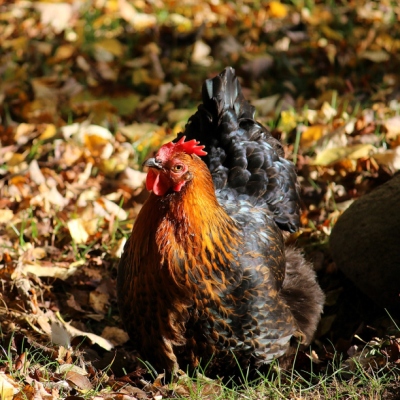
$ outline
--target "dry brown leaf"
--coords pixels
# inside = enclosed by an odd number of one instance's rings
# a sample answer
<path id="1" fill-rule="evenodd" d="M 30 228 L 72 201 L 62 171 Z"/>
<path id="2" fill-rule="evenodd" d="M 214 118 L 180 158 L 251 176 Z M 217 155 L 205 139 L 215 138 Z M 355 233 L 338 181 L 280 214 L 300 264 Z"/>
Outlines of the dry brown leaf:
<path id="1" fill-rule="evenodd" d="M 65 378 L 68 383 L 75 388 L 83 391 L 87 391 L 92 389 L 92 385 L 87 377 L 79 373 L 72 370 L 70 370 L 65 374 Z"/>
<path id="2" fill-rule="evenodd" d="M 107 311 L 109 303 L 109 299 L 110 295 L 107 293 L 101 292 L 97 290 L 95 290 L 90 292 L 89 299 L 89 303 L 95 312 L 101 314 L 105 314 Z"/>
<path id="3" fill-rule="evenodd" d="M 108 326 L 103 329 L 101 335 L 103 338 L 107 339 L 116 346 L 118 346 L 122 345 L 128 341 L 129 337 L 127 333 L 122 329 L 117 327 L 110 327 Z"/>
<path id="4" fill-rule="evenodd" d="M 89 338 L 91 342 L 96 344 L 109 352 L 114 346 L 111 342 L 95 334 L 89 332 L 85 332 L 78 329 L 72 326 L 66 322 L 57 314 L 58 318 L 57 320 L 56 316 L 52 315 L 49 318 L 51 323 L 54 323 L 62 326 L 71 338 L 79 336 L 85 336 Z"/>
<path id="5" fill-rule="evenodd" d="M 49 267 L 41 265 L 37 263 L 23 264 L 20 272 L 26 275 L 30 273 L 35 275 L 39 277 L 53 277 L 58 278 L 62 280 L 66 280 L 71 276 L 77 271 L 79 267 L 85 264 L 85 260 L 80 260 L 70 264 L 69 268 L 65 268 L 54 266 Z M 13 279 L 16 277 L 12 277 Z"/>

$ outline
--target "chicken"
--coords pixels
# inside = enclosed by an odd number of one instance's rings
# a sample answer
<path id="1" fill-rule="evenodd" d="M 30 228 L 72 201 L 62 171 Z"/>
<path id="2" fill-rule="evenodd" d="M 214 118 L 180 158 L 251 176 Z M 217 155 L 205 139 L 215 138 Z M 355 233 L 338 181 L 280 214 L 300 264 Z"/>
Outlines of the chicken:
<path id="1" fill-rule="evenodd" d="M 243 97 L 239 83 L 232 68 L 227 68 L 218 76 L 205 82 L 203 89 L 203 103 L 176 140 L 162 146 L 154 157 L 144 163 L 149 169 L 145 183 L 151 194 L 140 211 L 121 258 L 118 270 L 118 299 L 121 318 L 138 353 L 158 371 L 174 372 L 179 368 L 192 370 L 201 365 L 209 376 L 233 374 L 240 368 L 255 371 L 275 358 L 286 354 L 292 343 L 297 340 L 306 345 L 311 341 L 322 312 L 324 297 L 312 269 L 298 250 L 285 246 L 282 230 L 295 231 L 299 225 L 299 190 L 294 165 L 284 158 L 281 144 L 260 124 L 254 120 L 254 109 Z"/>

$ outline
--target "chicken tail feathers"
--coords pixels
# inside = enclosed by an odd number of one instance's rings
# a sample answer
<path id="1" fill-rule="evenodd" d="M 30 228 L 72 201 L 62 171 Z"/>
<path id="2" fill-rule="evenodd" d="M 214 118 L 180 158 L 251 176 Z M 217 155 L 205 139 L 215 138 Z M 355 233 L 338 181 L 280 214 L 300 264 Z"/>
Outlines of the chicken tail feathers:
<path id="1" fill-rule="evenodd" d="M 222 112 L 230 109 L 235 111 L 237 119 L 246 118 L 254 119 L 255 109 L 250 103 L 246 101 L 242 93 L 240 84 L 233 68 L 231 67 L 227 67 L 224 72 L 213 79 L 206 80 L 203 86 L 202 91 L 203 105 L 209 110 L 216 109 L 219 116 Z"/>
<path id="2" fill-rule="evenodd" d="M 185 132 L 178 135 L 178 139 L 185 135 L 187 140 L 195 139 L 204 145 L 208 154 L 204 159 L 210 169 L 219 200 L 222 204 L 225 199 L 231 199 L 235 197 L 246 199 L 254 204 L 266 203 L 276 222 L 282 230 L 297 231 L 299 224 L 299 189 L 294 165 L 284 158 L 284 153 L 281 143 L 271 135 L 267 129 L 254 119 L 255 108 L 244 98 L 241 87 L 233 68 L 227 67 L 223 72 L 212 79 L 206 80 L 203 86 L 202 93 L 203 104 L 198 107 L 198 111 L 190 118 L 185 128 Z"/>

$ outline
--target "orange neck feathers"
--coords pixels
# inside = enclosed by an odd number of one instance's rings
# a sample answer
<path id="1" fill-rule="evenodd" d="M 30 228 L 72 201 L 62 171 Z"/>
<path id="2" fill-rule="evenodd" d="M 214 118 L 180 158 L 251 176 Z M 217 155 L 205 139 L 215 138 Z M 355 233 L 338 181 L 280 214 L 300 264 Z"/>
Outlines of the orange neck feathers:
<path id="1" fill-rule="evenodd" d="M 132 244 L 130 248 L 133 253 L 134 267 L 137 273 L 143 268 L 156 274 L 167 268 L 173 278 L 178 284 L 183 282 L 193 270 L 203 276 L 215 269 L 221 269 L 216 265 L 224 265 L 228 268 L 238 250 L 239 244 L 238 230 L 235 223 L 227 214 L 217 201 L 211 175 L 205 163 L 197 157 L 192 159 L 190 167 L 194 178 L 179 192 L 171 192 L 163 196 L 156 196 L 153 192 L 149 197 L 138 216 L 131 236 Z"/>

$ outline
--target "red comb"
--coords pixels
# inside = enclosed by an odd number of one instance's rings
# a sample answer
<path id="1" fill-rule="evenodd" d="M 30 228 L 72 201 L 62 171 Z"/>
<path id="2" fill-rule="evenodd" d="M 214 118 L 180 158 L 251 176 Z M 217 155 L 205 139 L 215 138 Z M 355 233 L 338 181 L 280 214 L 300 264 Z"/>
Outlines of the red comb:
<path id="1" fill-rule="evenodd" d="M 193 139 L 189 141 L 185 142 L 186 137 L 184 135 L 177 143 L 170 142 L 162 146 L 157 153 L 156 158 L 165 159 L 170 158 L 173 153 L 180 152 L 184 152 L 187 154 L 195 154 L 202 157 L 208 153 L 203 150 L 205 146 L 203 145 L 198 145 L 201 143 Z"/>

